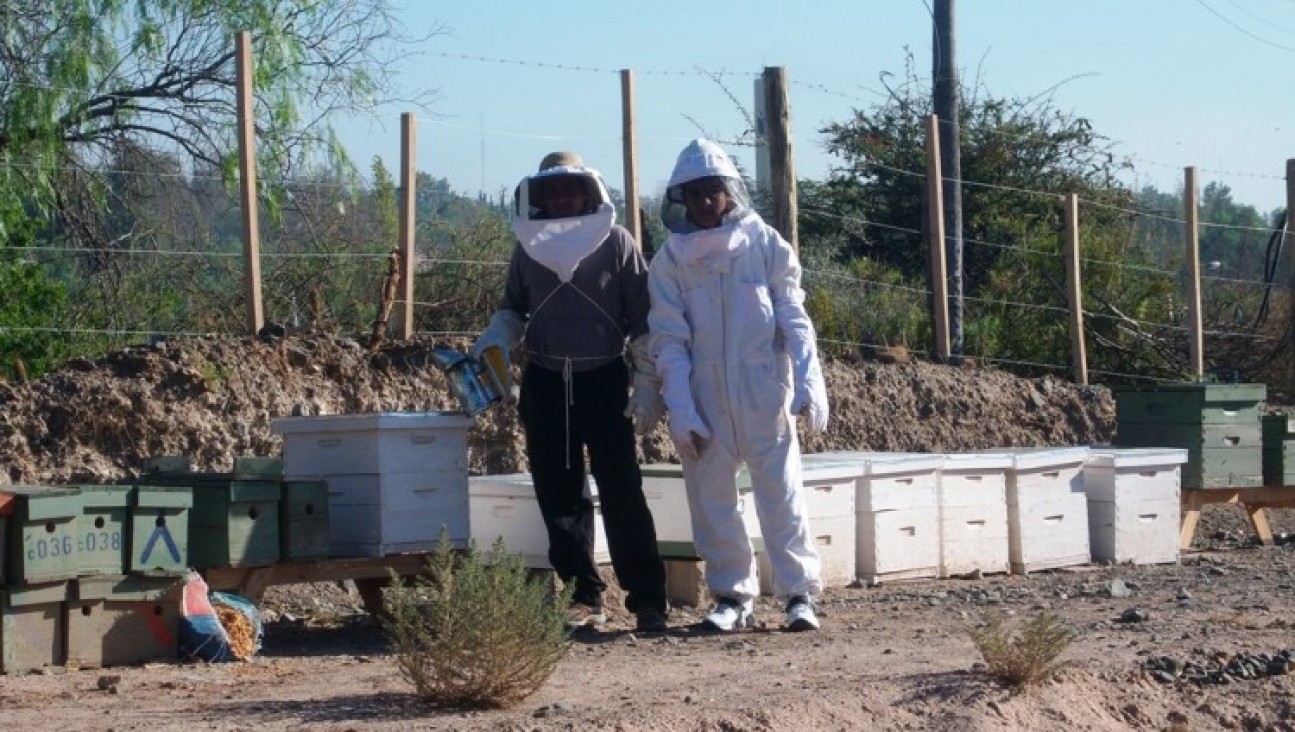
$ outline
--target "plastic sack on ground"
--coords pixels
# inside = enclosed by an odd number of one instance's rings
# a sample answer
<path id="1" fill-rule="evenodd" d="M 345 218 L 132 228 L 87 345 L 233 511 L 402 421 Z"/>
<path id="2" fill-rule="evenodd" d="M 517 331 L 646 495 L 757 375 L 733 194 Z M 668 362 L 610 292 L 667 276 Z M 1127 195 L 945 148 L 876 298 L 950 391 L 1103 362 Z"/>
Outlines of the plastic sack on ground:
<path id="1" fill-rule="evenodd" d="M 225 662 L 248 659 L 260 649 L 262 630 L 259 612 L 248 600 L 225 593 L 211 593 L 200 574 L 190 571 L 184 582 L 180 624 L 180 649 L 183 656 L 210 662 Z"/>

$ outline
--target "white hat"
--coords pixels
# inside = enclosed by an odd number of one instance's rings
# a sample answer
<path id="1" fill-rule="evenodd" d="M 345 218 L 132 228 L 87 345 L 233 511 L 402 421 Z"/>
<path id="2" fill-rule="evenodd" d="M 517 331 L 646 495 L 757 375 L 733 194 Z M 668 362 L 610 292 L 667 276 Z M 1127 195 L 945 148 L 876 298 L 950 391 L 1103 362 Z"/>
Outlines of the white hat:
<path id="1" fill-rule="evenodd" d="M 739 172 L 729 157 L 719 145 L 709 140 L 699 138 L 690 142 L 680 153 L 667 186 L 672 187 L 705 177 L 717 177 L 741 179 Z"/>

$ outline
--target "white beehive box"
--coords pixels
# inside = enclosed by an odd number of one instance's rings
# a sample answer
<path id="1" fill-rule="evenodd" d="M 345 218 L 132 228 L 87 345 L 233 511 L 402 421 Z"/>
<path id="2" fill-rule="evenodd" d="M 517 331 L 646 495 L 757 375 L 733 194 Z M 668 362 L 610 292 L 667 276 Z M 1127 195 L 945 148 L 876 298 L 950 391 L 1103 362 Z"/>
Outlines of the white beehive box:
<path id="1" fill-rule="evenodd" d="M 444 529 L 455 546 L 466 547 L 469 535 L 467 453 L 467 430 L 473 421 L 459 414 L 429 413 L 384 413 L 286 418 L 273 421 L 272 431 L 283 436 L 283 470 L 285 481 L 322 480 L 329 484 L 330 554 L 334 556 L 374 556 L 434 549 Z"/>
<path id="2" fill-rule="evenodd" d="M 1007 474 L 1007 492 L 1010 568 L 1013 573 L 1024 574 L 1031 571 L 1084 564 L 1091 561 L 1083 467 L 1089 452 L 1087 447 L 1066 447 L 1062 448 L 1011 448 L 1004 451 L 1012 456 L 1012 465 Z"/>
<path id="3" fill-rule="evenodd" d="M 1179 556 L 1181 466 L 1188 461 L 1188 450 L 1167 448 L 1102 448 L 1093 448 L 1085 464 L 1084 476 L 1088 505 L 1088 518 L 1092 556 L 1095 561 L 1140 564 L 1177 563 Z"/>
<path id="4" fill-rule="evenodd" d="M 866 459 L 864 473 L 858 480 L 856 494 L 856 577 L 870 585 L 889 580 L 938 576 L 940 555 L 937 479 L 943 456 L 928 454 L 874 454 Z"/>
<path id="5" fill-rule="evenodd" d="M 469 508 L 471 535 L 479 550 L 488 551 L 499 537 L 503 538 L 506 552 L 523 555 L 526 567 L 550 569 L 548 535 L 535 494 L 532 476 L 528 473 L 503 475 L 473 476 L 468 479 Z M 594 559 L 596 563 L 605 564 L 611 561 L 601 513 L 595 498 L 595 536 Z"/>
<path id="6" fill-rule="evenodd" d="M 950 453 L 944 455 L 938 478 L 938 498 L 940 521 L 940 577 L 949 577 L 979 572 L 986 574 L 1009 572 L 1009 538 L 1006 493 L 1007 470 L 1013 465 L 1011 456 L 1004 453 Z"/>
<path id="7" fill-rule="evenodd" d="M 691 525 L 691 515 L 681 465 L 665 463 L 642 466 L 644 494 L 652 514 L 659 544 L 669 544 L 669 549 L 676 552 L 692 552 L 693 535 Z M 738 510 L 742 517 L 749 538 L 758 541 L 761 535 L 755 508 L 748 482 L 739 477 Z"/>
<path id="8" fill-rule="evenodd" d="M 822 583 L 826 587 L 841 587 L 851 584 L 855 580 L 857 561 L 857 542 L 855 508 L 857 482 L 864 469 L 861 462 L 844 460 L 839 462 L 802 462 L 802 476 L 803 494 L 810 532 L 820 558 Z M 758 555 L 761 592 L 767 595 L 775 594 L 772 578 L 772 570 L 766 551 Z M 749 485 L 749 475 L 744 471 L 739 479 L 742 486 Z"/>

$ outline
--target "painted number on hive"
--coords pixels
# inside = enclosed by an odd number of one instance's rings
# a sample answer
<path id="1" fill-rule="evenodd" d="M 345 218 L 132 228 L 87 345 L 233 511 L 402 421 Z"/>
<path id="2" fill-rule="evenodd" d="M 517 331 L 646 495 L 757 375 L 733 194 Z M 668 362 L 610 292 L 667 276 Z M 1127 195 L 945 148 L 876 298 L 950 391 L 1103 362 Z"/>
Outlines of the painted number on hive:
<path id="1" fill-rule="evenodd" d="M 97 531 L 88 533 L 77 542 L 77 547 L 79 551 L 87 552 L 120 551 L 122 547 L 121 536 L 120 532 Z"/>
<path id="2" fill-rule="evenodd" d="M 27 552 L 28 560 L 55 558 L 72 554 L 74 550 L 74 544 L 71 536 L 63 536 L 38 539 L 31 542 Z"/>

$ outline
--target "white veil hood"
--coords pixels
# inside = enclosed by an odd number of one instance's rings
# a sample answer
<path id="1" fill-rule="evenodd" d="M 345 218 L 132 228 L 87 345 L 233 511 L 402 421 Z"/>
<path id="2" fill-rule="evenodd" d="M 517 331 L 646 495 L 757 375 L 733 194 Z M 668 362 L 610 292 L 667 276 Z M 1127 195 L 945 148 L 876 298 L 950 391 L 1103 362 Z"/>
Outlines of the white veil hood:
<path id="1" fill-rule="evenodd" d="M 586 167 L 564 165 L 552 167 L 522 179 L 515 191 L 512 229 L 524 252 L 534 260 L 555 273 L 562 282 L 569 282 L 580 262 L 605 241 L 615 222 L 615 210 L 602 178 L 597 171 Z M 554 217 L 543 206 L 543 184 L 558 176 L 572 176 L 580 180 L 586 191 L 586 205 L 576 216 Z"/>

